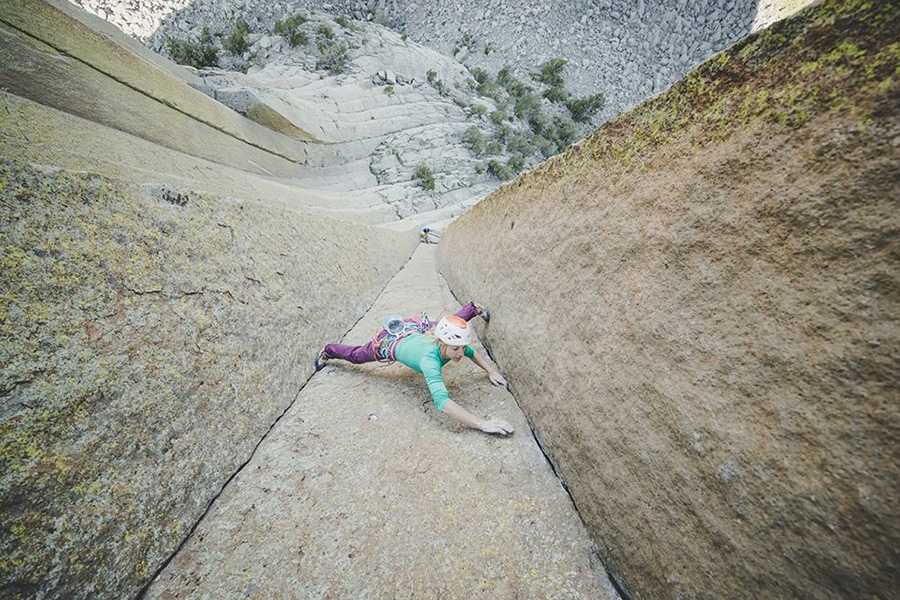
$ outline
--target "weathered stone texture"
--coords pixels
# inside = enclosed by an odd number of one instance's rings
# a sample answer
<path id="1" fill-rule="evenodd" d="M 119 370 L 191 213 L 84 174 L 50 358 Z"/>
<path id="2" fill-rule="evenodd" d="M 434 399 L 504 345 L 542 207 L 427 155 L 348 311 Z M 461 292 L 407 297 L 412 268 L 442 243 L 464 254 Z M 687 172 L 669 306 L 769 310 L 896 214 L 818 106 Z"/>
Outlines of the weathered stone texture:
<path id="1" fill-rule="evenodd" d="M 294 399 L 312 371 L 312 359 L 324 340 L 340 337 L 411 254 L 418 240 L 414 234 L 389 232 L 253 202 L 200 195 L 189 191 L 120 185 L 99 176 L 21 166 L 4 158 L 0 164 L 0 258 L 3 267 L 0 288 L 0 509 L 0 597 L 74 598 L 131 597 L 181 542 L 232 473 L 249 458 L 261 437 Z"/>
<path id="2" fill-rule="evenodd" d="M 326 215 L 368 224 L 383 223 L 397 218 L 391 207 L 370 196 L 352 196 L 331 191 L 296 187 L 292 182 L 253 173 L 159 146 L 149 141 L 20 97 L 0 91 L 0 154 L 25 162 L 52 165 L 68 170 L 93 172 L 112 179 L 127 181 L 140 185 L 166 183 L 174 188 L 191 190 L 207 194 L 250 199 L 264 198 L 270 207 L 315 211 Z M 396 229 L 408 228 L 409 224 L 397 224 Z M 207 141 L 214 145 L 215 138 Z"/>
<path id="3" fill-rule="evenodd" d="M 494 317 L 486 342 L 507 371 L 515 393 L 565 480 L 609 567 L 633 598 L 895 598 L 900 572 L 900 412 L 896 406 L 900 384 L 900 170 L 900 74 L 900 9 L 897 2 L 824 2 L 714 57 L 664 94 L 611 121 L 578 146 L 497 191 L 447 229 L 440 247 L 440 264 L 454 292 L 492 305 Z"/>
<path id="4" fill-rule="evenodd" d="M 6 91 L 182 152 L 253 172 L 286 176 L 299 176 L 308 156 L 305 143 L 248 120 L 184 83 L 192 80 L 186 69 L 170 63 L 165 71 L 155 63 L 160 59 L 148 60 L 149 50 L 133 48 L 121 33 L 99 33 L 67 13 L 79 10 L 67 2 L 24 1 L 0 4 L 0 78 Z"/>
<path id="5" fill-rule="evenodd" d="M 515 425 L 516 434 L 502 438 L 463 428 L 434 408 L 423 376 L 401 365 L 379 363 L 360 365 L 332 361 L 306 384 L 297 400 L 267 436 L 245 468 L 235 476 L 185 544 L 147 590 L 146 600 L 186 598 L 338 598 L 342 599 L 439 598 L 563 598 L 571 600 L 618 600 L 584 525 L 529 431 L 525 418 L 508 391 L 490 384 L 484 372 L 468 360 L 448 365 L 442 373 L 454 400 L 475 414 L 497 416 Z M 422 245 L 346 337 L 344 343 L 366 343 L 387 313 L 427 314 L 434 319 L 459 309 L 434 267 L 435 246 Z"/>
<path id="6" fill-rule="evenodd" d="M 189 76 L 156 68 L 140 48 L 132 49 L 114 32 L 100 34 L 66 14 L 66 3 L 29 2 L 0 7 L 0 77 L 6 90 L 0 96 L 0 466 L 0 597 L 68 598 L 129 597 L 138 591 L 186 537 L 207 506 L 297 394 L 312 372 L 312 358 L 325 340 L 339 337 L 367 308 L 417 245 L 417 232 L 395 228 L 391 231 L 329 218 L 322 213 L 369 223 L 387 218 L 377 200 L 306 190 L 271 175 L 300 175 L 306 146 L 255 124 L 183 84 Z"/>

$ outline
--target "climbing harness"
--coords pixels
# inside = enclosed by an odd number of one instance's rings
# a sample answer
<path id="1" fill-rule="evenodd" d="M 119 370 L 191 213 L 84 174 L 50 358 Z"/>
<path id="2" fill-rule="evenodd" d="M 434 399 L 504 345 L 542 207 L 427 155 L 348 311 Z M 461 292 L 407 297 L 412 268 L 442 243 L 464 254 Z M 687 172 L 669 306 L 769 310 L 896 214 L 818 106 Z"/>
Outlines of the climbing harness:
<path id="1" fill-rule="evenodd" d="M 376 359 L 380 362 L 391 362 L 395 360 L 394 351 L 397 343 L 402 339 L 412 334 L 423 334 L 430 329 L 431 323 L 427 315 L 423 312 L 421 319 L 405 319 L 395 314 L 384 317 L 382 321 L 382 330 L 376 331 L 374 339 Z"/>

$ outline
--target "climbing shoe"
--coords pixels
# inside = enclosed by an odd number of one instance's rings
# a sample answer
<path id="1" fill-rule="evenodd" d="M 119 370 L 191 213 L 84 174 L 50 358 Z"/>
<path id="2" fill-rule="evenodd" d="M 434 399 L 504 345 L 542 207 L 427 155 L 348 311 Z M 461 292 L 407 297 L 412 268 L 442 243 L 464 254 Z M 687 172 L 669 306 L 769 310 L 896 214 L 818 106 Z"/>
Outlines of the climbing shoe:
<path id="1" fill-rule="evenodd" d="M 485 322 L 490 322 L 490 312 L 487 308 L 480 306 L 478 306 L 478 314 L 483 318 Z"/>
<path id="2" fill-rule="evenodd" d="M 323 348 L 318 354 L 315 359 L 314 363 L 315 371 L 317 372 L 324 368 L 328 359 Z"/>

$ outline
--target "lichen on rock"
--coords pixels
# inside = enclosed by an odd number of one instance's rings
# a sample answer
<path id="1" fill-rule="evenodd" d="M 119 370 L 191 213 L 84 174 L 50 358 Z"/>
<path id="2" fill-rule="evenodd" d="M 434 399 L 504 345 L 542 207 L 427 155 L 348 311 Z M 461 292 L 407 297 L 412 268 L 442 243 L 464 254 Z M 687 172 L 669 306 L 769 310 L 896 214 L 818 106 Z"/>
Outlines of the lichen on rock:
<path id="1" fill-rule="evenodd" d="M 416 237 L 233 199 L 212 197 L 187 190 L 136 187 L 93 175 L 29 166 L 2 159 L 0 163 L 0 237 L 4 276 L 0 296 L 0 391 L 4 398 L 0 435 L 0 509 L 9 528 L 0 539 L 4 592 L 74 597 L 131 595 L 178 545 L 228 478 L 243 463 L 274 420 L 285 410 L 312 371 L 311 358 L 326 336 L 338 335 L 411 253 Z"/>

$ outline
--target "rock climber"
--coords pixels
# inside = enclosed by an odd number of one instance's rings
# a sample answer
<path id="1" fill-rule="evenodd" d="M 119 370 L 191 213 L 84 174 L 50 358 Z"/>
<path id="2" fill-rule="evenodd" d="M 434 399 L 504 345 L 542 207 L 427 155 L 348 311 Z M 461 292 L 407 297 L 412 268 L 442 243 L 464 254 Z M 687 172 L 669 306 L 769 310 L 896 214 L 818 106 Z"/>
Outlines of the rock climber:
<path id="1" fill-rule="evenodd" d="M 498 419 L 482 419 L 472 414 L 450 399 L 442 375 L 442 369 L 449 361 L 458 362 L 465 356 L 486 372 L 491 382 L 498 386 L 506 386 L 507 382 L 491 362 L 469 345 L 472 339 L 470 320 L 476 316 L 481 316 L 486 322 L 490 320 L 490 312 L 480 305 L 470 302 L 453 315 L 441 318 L 436 325 L 430 322 L 427 317 L 402 319 L 398 314 L 385 317 L 382 330 L 368 343 L 357 346 L 338 344 L 328 344 L 320 351 L 315 360 L 315 371 L 321 370 L 329 359 L 338 359 L 357 364 L 372 362 L 399 362 L 424 375 L 432 400 L 439 411 L 465 426 L 487 433 L 506 435 L 512 434 L 515 430 L 508 422 Z"/>
<path id="2" fill-rule="evenodd" d="M 420 234 L 420 241 L 427 244 L 439 244 L 441 235 L 439 231 L 433 229 L 428 227 L 424 227 Z"/>

